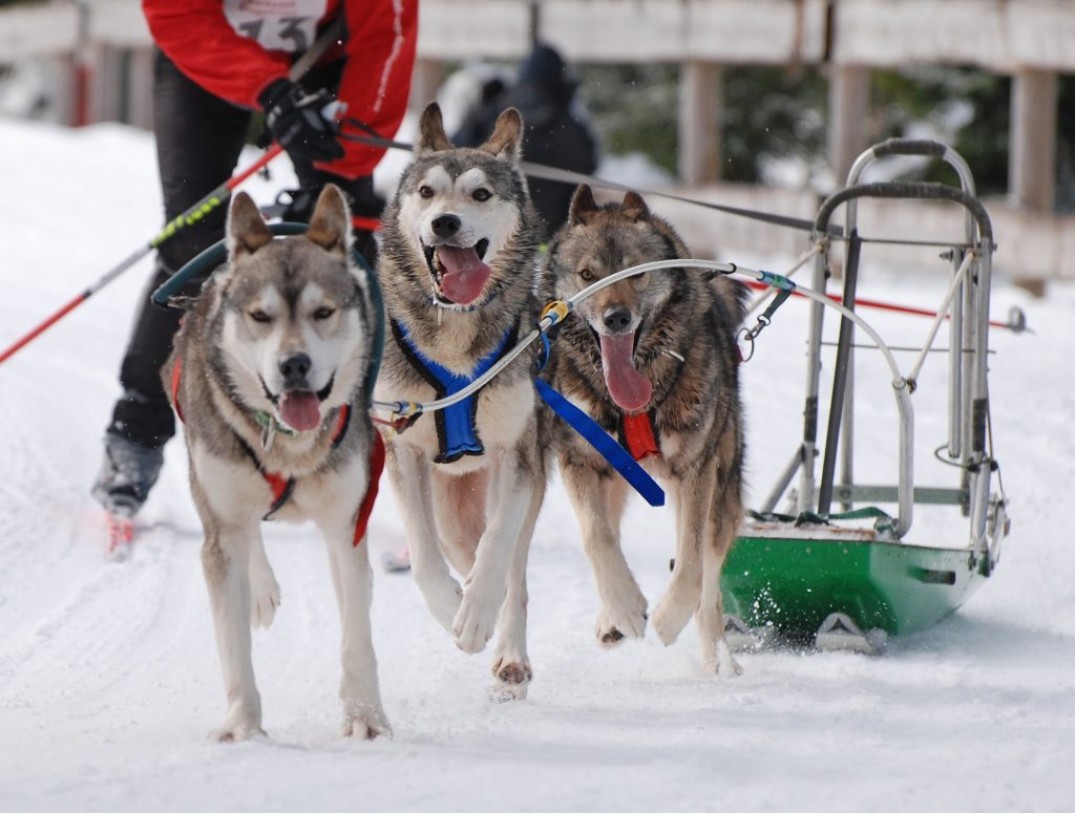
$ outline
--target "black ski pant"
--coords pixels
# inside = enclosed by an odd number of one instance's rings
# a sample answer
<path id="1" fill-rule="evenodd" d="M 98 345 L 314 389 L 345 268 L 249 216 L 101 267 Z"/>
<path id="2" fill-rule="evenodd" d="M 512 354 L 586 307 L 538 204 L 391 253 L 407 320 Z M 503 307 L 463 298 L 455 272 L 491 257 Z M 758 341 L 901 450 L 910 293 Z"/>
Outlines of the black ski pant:
<path id="1" fill-rule="evenodd" d="M 171 221 L 231 177 L 246 139 L 251 113 L 210 94 L 180 72 L 170 60 L 158 51 L 154 63 L 153 126 L 166 223 Z M 141 299 L 120 372 L 123 394 L 115 405 L 108 432 L 122 435 L 146 447 L 160 447 L 175 434 L 174 418 L 160 379 L 160 370 L 167 358 L 183 312 L 163 309 L 149 301 L 153 291 L 185 263 L 224 236 L 226 207 L 220 206 L 195 225 L 182 228 L 159 247 L 155 271 Z M 190 283 L 196 293 L 201 280 Z"/>

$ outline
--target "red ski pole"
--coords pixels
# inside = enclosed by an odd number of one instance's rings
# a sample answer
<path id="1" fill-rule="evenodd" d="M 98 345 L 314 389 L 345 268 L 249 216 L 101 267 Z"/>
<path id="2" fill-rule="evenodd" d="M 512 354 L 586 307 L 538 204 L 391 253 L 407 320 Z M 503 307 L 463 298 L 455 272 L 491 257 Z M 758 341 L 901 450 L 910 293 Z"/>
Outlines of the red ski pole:
<path id="1" fill-rule="evenodd" d="M 939 314 L 934 310 L 890 303 L 878 300 L 857 297 L 854 305 L 926 317 L 935 317 Z M 991 327 L 1008 329 L 1015 333 L 1026 332 L 1032 332 L 1026 325 L 1025 315 L 1018 309 L 1014 309 L 1006 323 L 995 319 L 988 322 Z M 747 281 L 746 284 L 753 289 L 760 290 L 769 289 L 764 283 L 753 281 Z M 837 294 L 825 294 L 828 298 L 837 303 L 842 303 L 842 298 Z M 802 296 L 797 292 L 795 296 Z"/>
<path id="2" fill-rule="evenodd" d="M 283 148 L 274 143 L 262 157 L 247 168 L 233 176 L 164 226 L 162 230 L 150 240 L 14 343 L 0 353 L 0 365 L 37 337 L 182 229 L 197 223 L 210 213 L 226 202 L 235 188 L 283 152 Z"/>

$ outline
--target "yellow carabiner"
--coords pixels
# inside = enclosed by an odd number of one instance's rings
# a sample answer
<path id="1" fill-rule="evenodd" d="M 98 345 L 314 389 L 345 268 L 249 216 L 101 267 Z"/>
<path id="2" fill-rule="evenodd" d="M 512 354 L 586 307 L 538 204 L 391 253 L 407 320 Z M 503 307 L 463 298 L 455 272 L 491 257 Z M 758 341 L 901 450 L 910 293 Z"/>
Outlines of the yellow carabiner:
<path id="1" fill-rule="evenodd" d="M 539 322 L 544 322 L 548 317 L 552 316 L 552 320 L 547 327 L 554 326 L 565 319 L 570 311 L 568 303 L 563 300 L 556 300 L 546 304 L 541 314 Z"/>

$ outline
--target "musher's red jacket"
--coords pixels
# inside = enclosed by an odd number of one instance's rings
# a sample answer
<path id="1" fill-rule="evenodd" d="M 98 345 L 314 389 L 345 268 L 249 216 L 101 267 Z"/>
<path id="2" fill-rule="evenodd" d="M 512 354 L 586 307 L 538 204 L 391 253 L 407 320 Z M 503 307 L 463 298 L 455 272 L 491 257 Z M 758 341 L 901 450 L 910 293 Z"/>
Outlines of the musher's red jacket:
<path id="1" fill-rule="evenodd" d="M 341 47 L 330 49 L 321 62 L 344 56 L 348 59 L 338 91 L 338 98 L 347 104 L 346 116 L 358 118 L 388 139 L 395 135 L 406 109 L 414 60 L 417 34 L 417 0 L 142 0 L 144 14 L 155 42 L 185 75 L 213 94 L 242 107 L 256 109 L 258 96 L 272 81 L 286 77 L 294 57 L 313 43 L 318 29 L 340 11 L 345 15 L 346 37 Z M 346 155 L 340 160 L 317 166 L 339 176 L 351 179 L 371 174 L 385 150 L 341 140 Z"/>

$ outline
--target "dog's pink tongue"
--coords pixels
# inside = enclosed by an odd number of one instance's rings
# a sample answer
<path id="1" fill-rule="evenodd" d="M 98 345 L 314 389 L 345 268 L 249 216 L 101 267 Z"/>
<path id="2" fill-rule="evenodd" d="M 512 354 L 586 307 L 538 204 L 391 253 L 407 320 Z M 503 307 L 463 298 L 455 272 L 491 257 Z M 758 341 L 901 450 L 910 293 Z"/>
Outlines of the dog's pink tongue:
<path id="1" fill-rule="evenodd" d="M 283 396 L 280 402 L 280 412 L 283 419 L 291 428 L 297 431 L 306 431 L 317 428 L 321 423 L 320 403 L 315 393 L 307 391 L 287 391 Z"/>
<path id="2" fill-rule="evenodd" d="M 634 333 L 601 335 L 600 340 L 604 378 L 610 394 L 614 401 L 623 409 L 629 412 L 640 410 L 649 403 L 652 392 L 652 386 L 648 379 L 638 372 L 633 363 L 634 341 Z"/>
<path id="3" fill-rule="evenodd" d="M 450 246 L 438 246 L 437 253 L 439 262 L 443 269 L 440 285 L 442 293 L 454 303 L 464 305 L 472 303 L 479 297 L 491 273 L 490 268 L 482 262 L 474 248 L 462 248 Z"/>

